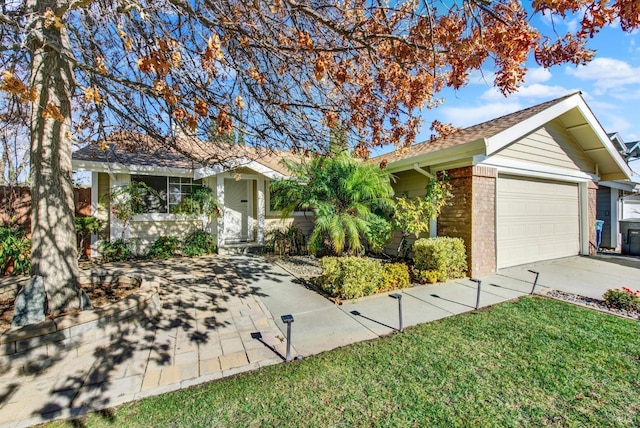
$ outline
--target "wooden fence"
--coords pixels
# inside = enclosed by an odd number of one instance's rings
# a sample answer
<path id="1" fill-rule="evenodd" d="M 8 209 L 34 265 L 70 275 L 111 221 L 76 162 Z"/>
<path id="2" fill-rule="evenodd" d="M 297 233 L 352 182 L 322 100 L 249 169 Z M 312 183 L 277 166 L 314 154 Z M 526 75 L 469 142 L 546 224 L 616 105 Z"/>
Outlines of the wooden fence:
<path id="1" fill-rule="evenodd" d="M 30 188 L 25 186 L 18 186 L 14 187 L 0 186 L 0 224 L 4 225 L 11 224 L 18 225 L 29 233 L 31 226 L 31 197 Z M 74 188 L 75 215 L 79 216 L 91 216 L 91 188 L 82 188 Z"/>

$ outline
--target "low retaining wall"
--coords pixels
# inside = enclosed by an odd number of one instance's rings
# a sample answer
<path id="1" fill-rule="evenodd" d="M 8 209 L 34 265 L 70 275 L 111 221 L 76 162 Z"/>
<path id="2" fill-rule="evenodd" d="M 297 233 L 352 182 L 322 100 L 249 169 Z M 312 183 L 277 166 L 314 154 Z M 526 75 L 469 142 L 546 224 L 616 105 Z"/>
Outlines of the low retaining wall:
<path id="1" fill-rule="evenodd" d="M 35 324 L 8 329 L 0 337 L 0 372 L 15 370 L 19 373 L 33 373 L 51 365 L 57 360 L 69 355 L 78 356 L 95 351 L 97 342 L 107 346 L 129 330 L 132 324 L 155 317 L 160 311 L 159 282 L 146 280 L 141 283 L 138 291 L 117 302 L 102 307 L 62 316 Z M 116 281 L 120 284 L 127 284 L 140 279 L 124 276 L 116 277 L 92 277 L 84 281 Z"/>

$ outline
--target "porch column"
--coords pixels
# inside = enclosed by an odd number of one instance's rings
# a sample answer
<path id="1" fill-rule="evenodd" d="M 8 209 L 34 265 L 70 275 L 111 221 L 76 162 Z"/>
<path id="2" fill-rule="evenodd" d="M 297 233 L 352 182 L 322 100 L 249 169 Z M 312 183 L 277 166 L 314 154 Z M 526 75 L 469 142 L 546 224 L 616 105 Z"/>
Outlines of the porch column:
<path id="1" fill-rule="evenodd" d="M 264 238 L 265 216 L 265 197 L 264 193 L 265 187 L 265 180 L 260 177 L 257 181 L 257 216 L 258 220 L 257 235 L 257 241 L 258 245 L 264 245 Z"/>
<path id="2" fill-rule="evenodd" d="M 217 234 L 218 248 L 224 247 L 224 215 L 225 211 L 224 190 L 224 176 L 220 173 L 216 178 L 216 198 L 220 206 L 220 211 L 221 215 L 217 219 Z"/>
<path id="3" fill-rule="evenodd" d="M 110 225 L 110 240 L 122 238 L 126 240 L 130 239 L 130 233 L 129 226 L 125 228 L 125 224 L 120 221 L 111 213 L 109 213 Z M 130 182 L 130 176 L 122 174 L 114 174 L 110 176 L 110 192 L 113 192 L 120 187 L 128 185 Z M 120 195 L 120 197 L 125 197 L 124 195 Z"/>
<path id="4" fill-rule="evenodd" d="M 99 176 L 98 172 L 91 172 L 91 216 L 98 218 L 99 190 Z M 91 233 L 91 258 L 98 258 L 98 233 Z"/>

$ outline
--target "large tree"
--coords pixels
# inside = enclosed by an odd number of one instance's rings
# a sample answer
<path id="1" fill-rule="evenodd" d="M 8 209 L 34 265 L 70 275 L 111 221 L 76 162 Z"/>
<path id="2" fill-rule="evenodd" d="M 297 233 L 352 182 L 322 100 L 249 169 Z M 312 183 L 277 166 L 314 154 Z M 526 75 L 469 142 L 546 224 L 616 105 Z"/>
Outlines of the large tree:
<path id="1" fill-rule="evenodd" d="M 73 141 L 102 140 L 110 131 L 126 129 L 147 134 L 169 145 L 177 127 L 204 138 L 212 127 L 225 136 L 234 128 L 247 145 L 289 148 L 296 151 L 324 151 L 329 130 L 337 126 L 350 132 L 349 141 L 357 141 L 356 152 L 365 157 L 370 147 L 391 143 L 401 146 L 412 143 L 419 124 L 420 108 L 437 105 L 437 92 L 447 85 L 458 89 L 466 83 L 469 72 L 492 60 L 496 70 L 495 84 L 504 92 L 514 91 L 524 79 L 526 58 L 532 54 L 543 67 L 563 62 L 582 63 L 593 57 L 585 43 L 596 31 L 618 19 L 625 32 L 640 26 L 637 0 L 534 0 L 526 10 L 515 0 L 401 0 L 395 1 L 345 0 L 231 0 L 209 1 L 187 0 L 4 0 L 0 14 L 2 89 L 30 107 L 31 149 L 31 181 L 33 189 L 33 275 L 42 276 L 49 296 L 49 311 L 56 313 L 78 305 L 77 268 L 73 222 L 70 150 Z M 532 13 L 546 13 L 560 18 L 577 11 L 583 18 L 575 34 L 544 36 L 529 24 Z"/>

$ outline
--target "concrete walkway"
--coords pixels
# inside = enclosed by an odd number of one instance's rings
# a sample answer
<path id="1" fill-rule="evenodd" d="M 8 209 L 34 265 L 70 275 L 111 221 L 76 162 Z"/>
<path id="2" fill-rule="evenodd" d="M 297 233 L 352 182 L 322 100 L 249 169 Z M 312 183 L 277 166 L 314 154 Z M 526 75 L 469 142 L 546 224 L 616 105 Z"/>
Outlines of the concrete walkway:
<path id="1" fill-rule="evenodd" d="M 92 352 L 62 358 L 52 366 L 36 375 L 21 375 L 12 371 L 0 374 L 0 426 L 14 427 L 31 425 L 52 418 L 69 417 L 201 383 L 284 361 L 286 328 L 279 316 L 292 313 L 294 319 L 292 329 L 293 355 L 307 356 L 360 341 L 372 339 L 395 332 L 399 328 L 398 301 L 385 294 L 336 305 L 303 285 L 283 269 L 258 256 L 221 257 L 215 256 L 192 259 L 176 259 L 166 262 L 147 262 L 109 266 L 165 279 L 161 297 L 163 308 L 160 318 L 153 322 L 129 328 L 117 343 L 97 344 Z M 497 274 L 482 278 L 481 307 L 529 294 L 534 276 L 528 270 L 540 271 L 539 290 L 553 288 L 598 298 L 608 289 L 621 287 L 640 288 L 640 259 L 613 257 L 592 258 L 575 257 L 502 270 Z M 401 291 L 404 327 L 474 310 L 478 286 L 467 278 L 438 285 L 412 287 Z"/>

